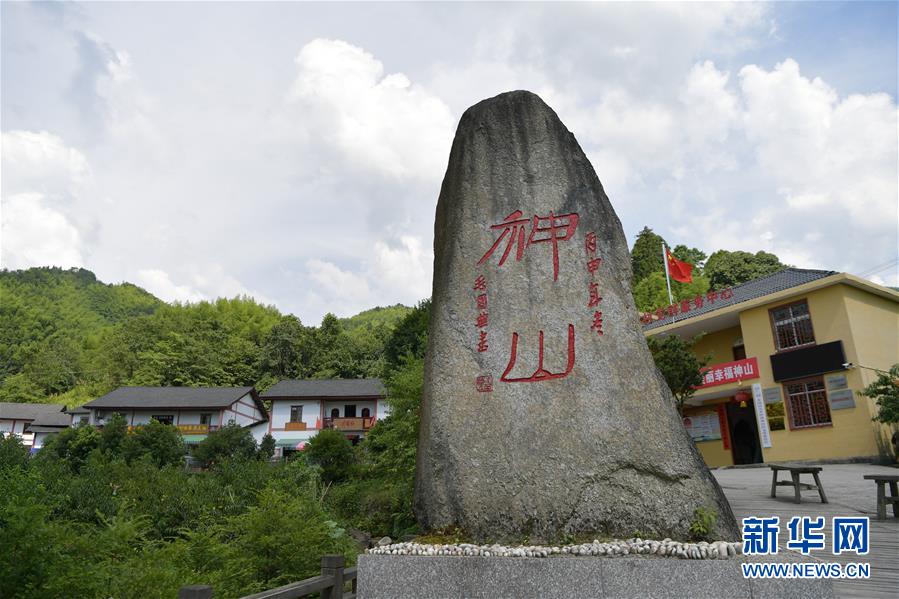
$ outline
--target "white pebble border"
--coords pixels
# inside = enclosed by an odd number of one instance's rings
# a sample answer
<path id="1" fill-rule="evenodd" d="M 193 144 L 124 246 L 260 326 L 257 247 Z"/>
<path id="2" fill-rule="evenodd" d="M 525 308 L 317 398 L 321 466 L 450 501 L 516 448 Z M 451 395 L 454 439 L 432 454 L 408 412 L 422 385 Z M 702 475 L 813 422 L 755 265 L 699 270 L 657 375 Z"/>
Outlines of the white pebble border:
<path id="1" fill-rule="evenodd" d="M 409 542 L 379 545 L 368 550 L 368 554 L 381 555 L 461 556 L 548 557 L 556 555 L 593 556 L 649 555 L 685 559 L 727 559 L 743 552 L 740 542 L 710 542 L 687 543 L 675 541 L 669 538 L 660 541 L 633 538 L 625 540 L 614 540 L 606 542 L 595 540 L 591 543 L 560 546 L 517 546 L 461 544 L 424 544 Z"/>

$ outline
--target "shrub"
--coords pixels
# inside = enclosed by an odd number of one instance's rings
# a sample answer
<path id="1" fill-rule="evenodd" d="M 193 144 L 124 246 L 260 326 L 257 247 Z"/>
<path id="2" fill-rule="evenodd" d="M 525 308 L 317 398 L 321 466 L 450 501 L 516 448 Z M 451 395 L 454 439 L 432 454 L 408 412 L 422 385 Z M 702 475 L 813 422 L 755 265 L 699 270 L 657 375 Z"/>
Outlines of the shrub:
<path id="1" fill-rule="evenodd" d="M 328 483 L 338 482 L 348 479 L 352 472 L 355 464 L 355 459 L 353 447 L 349 440 L 339 431 L 331 429 L 326 429 L 318 433 L 306 446 L 303 453 L 311 464 L 320 466 L 322 470 L 321 477 L 323 482 Z"/>
<path id="2" fill-rule="evenodd" d="M 146 456 L 155 464 L 160 467 L 172 464 L 180 464 L 185 454 L 184 443 L 180 432 L 176 427 L 151 420 L 148 424 L 138 427 L 122 441 L 122 455 L 129 464 Z"/>
<path id="3" fill-rule="evenodd" d="M 256 454 L 256 443 L 250 430 L 234 423 L 230 423 L 213 432 L 197 445 L 193 452 L 193 456 L 209 465 L 211 465 L 226 459 L 250 459 Z"/>
<path id="4" fill-rule="evenodd" d="M 107 419 L 103 428 L 100 432 L 99 448 L 105 454 L 111 457 L 120 455 L 122 451 L 122 447 L 128 434 L 128 427 L 126 419 L 120 414 L 115 413 Z"/>
<path id="5" fill-rule="evenodd" d="M 95 428 L 88 425 L 84 425 L 72 428 L 67 428 L 49 438 L 38 455 L 46 459 L 57 459 L 65 463 L 72 472 L 78 472 L 86 462 L 91 453 L 98 449 L 100 442 L 100 434 Z"/>
<path id="6" fill-rule="evenodd" d="M 320 570 L 320 556 L 327 554 L 344 554 L 352 561 L 354 557 L 352 541 L 336 523 L 328 519 L 318 503 L 303 496 L 292 496 L 280 490 L 265 488 L 259 495 L 258 504 L 240 515 L 231 518 L 221 527 L 220 538 L 228 545 L 229 567 L 246 574 L 246 586 L 241 590 L 243 594 L 275 587 L 316 575 Z"/>
<path id="7" fill-rule="evenodd" d="M 708 539 L 710 534 L 714 528 L 717 520 L 717 511 L 713 508 L 699 507 L 695 509 L 689 530 L 693 538 L 699 540 Z"/>
<path id="8" fill-rule="evenodd" d="M 880 371 L 876 380 L 859 393 L 874 400 L 879 407 L 879 411 L 873 420 L 885 423 L 899 423 L 899 364 L 894 364 L 888 372 Z"/>
<path id="9" fill-rule="evenodd" d="M 20 437 L 14 434 L 9 434 L 5 435 L 0 435 L 0 468 L 4 468 L 23 467 L 27 466 L 29 458 L 29 452 L 28 448 L 24 446 Z"/>
<path id="10" fill-rule="evenodd" d="M 274 438 L 270 433 L 266 433 L 263 437 L 259 445 L 257 456 L 263 460 L 270 460 L 274 455 L 276 446 L 276 442 Z"/>

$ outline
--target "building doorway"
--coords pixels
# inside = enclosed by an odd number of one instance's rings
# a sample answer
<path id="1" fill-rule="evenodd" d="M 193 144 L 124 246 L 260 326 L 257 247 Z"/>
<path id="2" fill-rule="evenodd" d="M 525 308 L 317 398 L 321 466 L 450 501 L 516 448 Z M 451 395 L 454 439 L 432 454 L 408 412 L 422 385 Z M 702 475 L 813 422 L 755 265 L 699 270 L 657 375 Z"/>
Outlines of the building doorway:
<path id="1" fill-rule="evenodd" d="M 729 402 L 726 408 L 733 460 L 735 465 L 762 463 L 762 454 L 758 434 L 758 428 L 752 398 L 750 397 L 742 402 Z"/>

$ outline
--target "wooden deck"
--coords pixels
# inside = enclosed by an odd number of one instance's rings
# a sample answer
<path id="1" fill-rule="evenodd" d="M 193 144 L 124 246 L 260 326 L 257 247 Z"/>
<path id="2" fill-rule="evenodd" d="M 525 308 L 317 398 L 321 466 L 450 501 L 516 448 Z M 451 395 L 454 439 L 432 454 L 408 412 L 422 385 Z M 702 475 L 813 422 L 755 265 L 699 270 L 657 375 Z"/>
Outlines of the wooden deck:
<path id="1" fill-rule="evenodd" d="M 852 561 L 870 563 L 871 577 L 867 580 L 834 580 L 834 588 L 839 597 L 890 598 L 899 599 L 899 518 L 876 519 L 876 488 L 874 482 L 861 478 L 866 474 L 898 474 L 899 470 L 890 467 L 859 464 L 824 464 L 820 477 L 830 503 L 822 504 L 816 491 L 803 491 L 801 504 L 794 503 L 792 493 L 774 499 L 770 498 L 771 472 L 767 467 L 751 468 L 718 469 L 712 471 L 722 487 L 738 520 L 750 516 L 779 516 L 781 524 L 780 546 L 785 551 L 788 538 L 786 523 L 794 516 L 824 516 L 826 520 L 826 550 L 812 551 L 812 555 L 824 561 L 847 563 Z M 831 519 L 836 516 L 870 516 L 870 553 L 866 557 L 851 554 L 831 555 Z"/>

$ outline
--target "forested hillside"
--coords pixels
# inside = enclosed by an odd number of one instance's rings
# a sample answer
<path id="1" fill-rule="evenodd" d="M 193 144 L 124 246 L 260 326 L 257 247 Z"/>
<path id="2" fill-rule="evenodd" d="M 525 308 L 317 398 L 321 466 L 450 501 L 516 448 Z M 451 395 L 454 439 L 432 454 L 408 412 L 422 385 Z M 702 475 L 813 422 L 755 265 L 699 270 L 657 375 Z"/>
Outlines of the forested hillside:
<path id="1" fill-rule="evenodd" d="M 412 310 L 401 305 L 372 309 L 345 320 L 327 314 L 319 327 L 303 325 L 297 318 L 245 297 L 184 305 L 169 305 L 131 284 L 108 285 L 98 281 L 92 272 L 83 269 L 33 268 L 25 271 L 0 271 L 0 401 L 52 401 L 75 405 L 94 398 L 120 385 L 254 385 L 263 390 L 282 377 L 347 378 L 383 375 L 385 345 L 395 325 Z"/>

